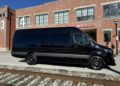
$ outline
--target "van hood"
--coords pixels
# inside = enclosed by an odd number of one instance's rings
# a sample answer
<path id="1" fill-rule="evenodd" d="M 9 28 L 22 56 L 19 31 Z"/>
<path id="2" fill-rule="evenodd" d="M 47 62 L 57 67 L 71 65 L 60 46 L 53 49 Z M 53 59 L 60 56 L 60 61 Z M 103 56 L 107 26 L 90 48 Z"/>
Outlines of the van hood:
<path id="1" fill-rule="evenodd" d="M 105 49 L 111 49 L 111 48 L 98 44 L 96 45 L 99 47 Z"/>
<path id="2" fill-rule="evenodd" d="M 96 48 L 97 48 L 106 52 L 107 53 L 113 53 L 113 50 L 112 49 L 102 45 L 98 44 L 97 43 Z"/>

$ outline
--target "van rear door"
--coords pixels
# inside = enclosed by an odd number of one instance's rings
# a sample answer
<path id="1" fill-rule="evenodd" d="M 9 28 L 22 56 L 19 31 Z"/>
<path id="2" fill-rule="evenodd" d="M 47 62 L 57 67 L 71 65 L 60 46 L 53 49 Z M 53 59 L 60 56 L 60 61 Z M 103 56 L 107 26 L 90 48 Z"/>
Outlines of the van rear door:
<path id="1" fill-rule="evenodd" d="M 49 57 L 50 55 L 52 59 L 53 57 L 54 62 L 55 61 L 63 62 L 68 61 L 68 58 L 71 58 L 71 48 L 72 50 L 71 43 L 71 34 L 68 32 L 60 32 L 59 29 L 57 33 L 57 31 L 53 31 L 50 35 L 50 47 L 49 45 L 50 51 L 48 53 Z"/>

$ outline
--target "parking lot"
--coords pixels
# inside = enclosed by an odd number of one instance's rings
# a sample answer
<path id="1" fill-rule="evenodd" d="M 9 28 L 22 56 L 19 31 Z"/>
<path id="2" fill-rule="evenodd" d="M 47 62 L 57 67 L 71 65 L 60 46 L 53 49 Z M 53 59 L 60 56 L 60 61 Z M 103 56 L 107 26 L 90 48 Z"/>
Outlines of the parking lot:
<path id="1" fill-rule="evenodd" d="M 105 78 L 107 76 L 120 77 L 120 56 L 115 57 L 115 60 L 117 65 L 115 66 L 110 66 L 110 68 L 104 68 L 100 70 L 92 70 L 86 67 L 68 66 L 70 65 L 67 66 L 63 65 L 62 66 L 53 64 L 40 64 L 40 63 L 36 65 L 29 65 L 20 58 L 16 58 L 11 56 L 10 52 L 2 52 L 4 53 L 0 53 L 0 68 L 16 69 L 19 70 L 27 70 L 29 71 L 40 72 L 38 71 L 47 73 L 60 74 L 74 76 L 90 77 Z M 108 77 L 106 78 L 110 78 L 112 77 Z"/>

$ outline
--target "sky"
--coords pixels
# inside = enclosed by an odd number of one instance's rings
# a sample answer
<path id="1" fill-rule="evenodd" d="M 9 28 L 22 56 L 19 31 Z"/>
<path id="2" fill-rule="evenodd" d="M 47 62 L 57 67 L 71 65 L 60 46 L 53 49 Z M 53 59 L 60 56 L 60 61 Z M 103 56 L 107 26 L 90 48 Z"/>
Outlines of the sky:
<path id="1" fill-rule="evenodd" d="M 13 9 L 17 9 L 29 7 L 39 5 L 47 2 L 56 1 L 54 0 L 0 0 L 0 6 L 7 6 Z"/>

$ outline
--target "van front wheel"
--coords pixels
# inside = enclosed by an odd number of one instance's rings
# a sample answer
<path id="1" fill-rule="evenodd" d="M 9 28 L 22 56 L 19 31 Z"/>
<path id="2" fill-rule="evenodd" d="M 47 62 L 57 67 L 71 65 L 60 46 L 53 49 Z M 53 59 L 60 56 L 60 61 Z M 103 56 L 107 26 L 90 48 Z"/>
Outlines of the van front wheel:
<path id="1" fill-rule="evenodd" d="M 91 58 L 89 64 L 90 68 L 95 70 L 99 70 L 103 68 L 104 64 L 104 60 L 100 57 L 99 56 L 95 56 Z"/>
<path id="2" fill-rule="evenodd" d="M 37 59 L 35 55 L 33 54 L 28 54 L 26 59 L 27 63 L 27 64 L 31 65 L 35 65 L 37 63 Z"/>

